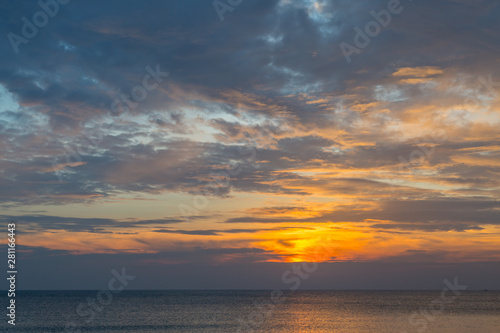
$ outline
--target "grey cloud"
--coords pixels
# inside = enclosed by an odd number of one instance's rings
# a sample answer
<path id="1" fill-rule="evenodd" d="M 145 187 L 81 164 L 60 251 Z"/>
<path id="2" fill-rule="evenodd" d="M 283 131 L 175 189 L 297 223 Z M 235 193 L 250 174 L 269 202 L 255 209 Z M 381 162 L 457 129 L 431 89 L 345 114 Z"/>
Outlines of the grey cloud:
<path id="1" fill-rule="evenodd" d="M 0 221 L 6 222 L 13 221 L 22 224 L 21 233 L 28 233 L 37 232 L 43 230 L 63 230 L 73 232 L 86 232 L 109 233 L 115 228 L 126 228 L 130 230 L 139 227 L 181 223 L 186 221 L 183 219 L 174 219 L 170 218 L 150 220 L 140 220 L 136 221 L 99 218 L 62 217 L 60 216 L 36 215 L 24 215 L 16 216 L 0 215 Z"/>
<path id="2" fill-rule="evenodd" d="M 274 218 L 255 216 L 248 216 L 228 219 L 226 223 L 316 223 L 339 222 L 362 222 L 372 220 L 391 221 L 396 223 L 376 223 L 373 228 L 439 231 L 453 230 L 457 231 L 474 230 L 480 230 L 479 225 L 497 225 L 500 221 L 500 202 L 492 200 L 441 199 L 439 200 L 383 201 L 376 209 L 359 209 L 352 207 L 340 208 L 332 211 L 324 212 L 319 217 L 303 218 L 286 217 Z"/>

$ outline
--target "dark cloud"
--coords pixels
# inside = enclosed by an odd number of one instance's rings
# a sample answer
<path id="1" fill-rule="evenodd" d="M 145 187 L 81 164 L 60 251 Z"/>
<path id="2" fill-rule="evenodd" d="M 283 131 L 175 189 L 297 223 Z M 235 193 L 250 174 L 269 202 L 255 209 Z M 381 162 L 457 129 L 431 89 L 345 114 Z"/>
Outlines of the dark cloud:
<path id="1" fill-rule="evenodd" d="M 404 10 L 347 66 L 339 47 L 341 41 L 353 43 L 355 25 L 362 27 L 373 18 L 369 11 L 386 9 L 387 0 L 351 2 L 318 2 L 316 7 L 310 2 L 256 1 L 241 6 L 223 22 L 219 22 L 212 4 L 192 1 L 139 5 L 129 2 L 84 2 L 60 6 L 60 12 L 15 54 L 5 37 L 0 68 L 0 82 L 23 108 L 21 112 L 7 111 L 1 115 L 12 119 L 2 126 L 2 135 L 16 138 L 5 143 L 5 150 L 15 155 L 2 178 L 2 188 L 15 188 L 13 192 L 1 196 L 3 201 L 56 204 L 53 194 L 74 194 L 87 201 L 125 191 L 157 192 L 163 190 L 192 193 L 200 191 L 194 180 L 211 173 L 229 160 L 240 159 L 231 143 L 285 136 L 291 130 L 329 127 L 348 132 L 346 139 L 367 140 L 376 144 L 345 147 L 343 143 L 319 136 L 296 136 L 279 138 L 259 151 L 258 161 L 270 161 L 253 172 L 235 178 L 231 185 L 233 190 L 305 194 L 305 190 L 269 184 L 278 177 L 272 172 L 292 167 L 336 165 L 351 168 L 395 167 L 419 146 L 405 142 L 389 143 L 381 133 L 370 134 L 356 127 L 367 111 L 340 112 L 339 105 L 354 102 L 369 105 L 377 100 L 375 86 L 399 91 L 406 100 L 389 104 L 392 114 L 397 119 L 402 109 L 419 104 L 420 97 L 430 92 L 411 85 L 394 86 L 403 76 L 393 77 L 399 67 L 428 66 L 474 74 L 491 73 L 493 59 L 498 41 L 492 32 L 499 23 L 494 19 L 499 9 L 495 1 L 479 1 L 469 4 L 451 1 L 403 3 Z M 97 145 L 90 145 L 81 132 L 86 128 L 93 128 L 110 109 L 115 98 L 141 84 L 148 67 L 157 66 L 171 74 L 134 109 L 115 119 Z M 210 117 L 236 115 L 234 121 L 217 117 L 206 122 L 221 132 L 214 137 L 227 144 L 214 145 L 167 139 L 153 128 L 161 128 L 171 134 L 196 133 L 198 125 L 185 116 L 188 107 Z M 3 4 L 3 34 L 21 31 L 23 15 L 28 17 L 40 8 L 34 4 Z M 462 142 L 439 146 L 426 162 L 434 166 L 450 162 Z M 459 177 L 482 170 L 496 176 L 494 167 L 462 165 L 446 165 L 443 170 Z M 63 167 L 67 182 L 55 185 L 53 176 L 45 171 L 56 161 L 59 165 L 80 159 L 82 164 Z M 469 185 L 483 186 L 487 178 L 469 177 Z M 166 160 L 179 162 L 159 171 L 158 166 Z M 43 115 L 43 120 L 20 120 L 28 115 Z M 148 119 L 147 123 L 126 118 L 142 115 Z M 219 195 L 228 195 L 232 188 L 221 188 Z M 432 98 L 443 95 L 443 91 L 434 91 Z M 484 140 L 477 148 L 493 144 Z M 256 118 L 258 114 L 267 116 L 263 121 Z M 144 172 L 130 171 L 141 166 Z M 36 134 L 28 129 L 44 130 Z M 20 157 L 22 151 L 31 158 Z"/>
<path id="2" fill-rule="evenodd" d="M 481 230 L 480 225 L 498 225 L 500 220 L 500 202 L 496 201 L 455 199 L 447 200 L 440 200 L 385 201 L 373 208 L 351 206 L 341 207 L 335 210 L 323 212 L 318 216 L 306 218 L 286 217 L 275 218 L 271 217 L 250 216 L 227 219 L 226 223 L 316 223 L 341 222 L 388 221 L 397 223 L 377 223 L 371 226 L 375 228 L 438 231 L 450 231 Z"/>
<path id="3" fill-rule="evenodd" d="M 0 215 L 0 221 L 7 223 L 12 221 L 23 225 L 21 232 L 24 233 L 37 232 L 45 230 L 63 230 L 73 232 L 95 232 L 104 233 L 116 228 L 123 228 L 133 230 L 134 228 L 152 226 L 150 227 L 187 222 L 183 219 L 174 219 L 168 218 L 164 219 L 129 221 L 131 220 L 117 220 L 113 219 L 97 218 L 66 217 L 42 215 L 28 215 L 12 216 Z"/>
<path id="4" fill-rule="evenodd" d="M 186 230 L 164 229 L 154 230 L 154 232 L 165 233 L 181 234 L 192 235 L 198 235 L 209 236 L 227 234 L 250 233 L 255 233 L 265 231 L 272 231 L 292 229 L 311 229 L 309 228 L 305 228 L 283 227 L 278 228 L 265 228 L 243 229 L 231 229 L 209 230 Z"/>

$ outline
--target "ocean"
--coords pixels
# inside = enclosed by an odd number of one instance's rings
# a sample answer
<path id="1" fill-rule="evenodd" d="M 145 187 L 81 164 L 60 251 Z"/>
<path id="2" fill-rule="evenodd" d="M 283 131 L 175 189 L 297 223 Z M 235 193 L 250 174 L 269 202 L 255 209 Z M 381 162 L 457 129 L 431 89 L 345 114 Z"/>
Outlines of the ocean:
<path id="1" fill-rule="evenodd" d="M 457 296 L 450 291 L 445 295 L 438 291 L 259 291 L 129 291 L 113 294 L 95 291 L 32 291 L 16 292 L 16 327 L 7 323 L 8 318 L 5 314 L 0 328 L 2 332 L 100 332 L 104 333 L 199 332 L 386 332 L 409 333 L 413 332 L 466 333 L 483 332 L 500 333 L 500 291 L 471 292 L 462 290 Z M 7 305 L 6 297 L 2 296 L 2 304 Z"/>

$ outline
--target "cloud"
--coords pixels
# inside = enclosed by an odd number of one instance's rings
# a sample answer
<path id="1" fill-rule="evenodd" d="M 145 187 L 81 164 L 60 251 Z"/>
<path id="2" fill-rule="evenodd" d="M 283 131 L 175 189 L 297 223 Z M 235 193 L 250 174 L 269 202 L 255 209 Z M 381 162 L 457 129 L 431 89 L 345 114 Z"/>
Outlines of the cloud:
<path id="1" fill-rule="evenodd" d="M 285 211 L 282 217 L 261 217 L 278 208 L 263 208 L 264 215 L 258 209 L 256 216 L 239 217 L 227 219 L 225 223 L 327 223 L 381 221 L 392 222 L 396 223 L 377 223 L 371 226 L 375 228 L 392 229 L 435 231 L 442 230 L 453 230 L 457 231 L 472 230 L 481 230 L 480 225 L 498 225 L 500 220 L 500 202 L 487 200 L 466 200 L 442 199 L 438 200 L 386 200 L 374 205 L 358 206 L 346 206 L 328 211 L 311 211 L 312 217 L 299 217 L 291 215 L 287 216 Z"/>
<path id="2" fill-rule="evenodd" d="M 428 67 L 417 67 L 413 68 L 409 67 L 404 67 L 398 68 L 398 70 L 391 75 L 393 76 L 413 77 L 418 78 L 425 78 L 443 73 L 443 72 L 440 68 L 431 66 L 426 66 Z"/>
<path id="3" fill-rule="evenodd" d="M 244 2 L 221 23 L 210 1 L 154 1 L 141 5 L 131 1 L 87 1 L 60 6 L 60 12 L 15 54 L 7 37 L 0 40 L 0 204 L 5 211 L 1 221 L 14 219 L 25 225 L 24 234 L 44 236 L 36 245 L 56 247 L 49 236 L 93 233 L 95 243 L 85 244 L 76 236 L 60 246 L 93 252 L 143 250 L 157 253 L 176 246 L 202 246 L 193 252 L 155 258 L 160 262 L 193 260 L 206 249 L 207 260 L 219 257 L 232 260 L 247 256 L 248 262 L 305 258 L 307 236 L 336 229 L 314 229 L 336 227 L 360 237 L 351 243 L 373 248 L 373 258 L 387 255 L 378 250 L 389 237 L 401 251 L 421 250 L 424 245 L 401 241 L 398 237 L 429 237 L 429 253 L 405 252 L 404 256 L 449 258 L 460 242 L 444 241 L 447 249 L 440 249 L 438 236 L 445 232 L 464 239 L 475 233 L 494 235 L 498 227 L 500 191 L 499 87 L 498 40 L 500 5 L 495 0 L 463 1 L 417 1 L 401 3 L 404 9 L 347 64 L 339 45 L 343 42 L 354 43 L 357 27 L 362 29 L 374 19 L 371 13 L 387 8 L 387 0 L 334 1 L 297 1 L 259 0 Z M 34 2 L 0 3 L 0 34 L 22 34 L 22 17 L 31 18 L 40 7 Z M 191 196 L 204 196 L 210 203 L 208 210 L 194 214 L 192 227 L 177 226 L 187 220 L 170 209 Z M 142 196 L 168 198 L 168 208 L 132 199 L 124 211 L 117 211 L 114 202 Z M 356 253 L 368 254 L 337 237 L 348 253 L 336 252 L 338 258 L 356 258 Z M 145 83 L 153 84 L 152 69 L 170 73 L 152 89 L 145 90 Z M 70 217 L 70 212 L 90 209 L 97 211 L 95 217 Z M 497 238 L 476 240 L 487 255 Z M 105 245 L 105 233 L 118 237 L 117 244 Z M 113 106 L 117 99 L 123 107 L 118 115 Z M 230 223 L 241 223 L 241 228 L 229 229 Z M 26 212 L 46 210 L 46 216 Z M 231 249 L 217 253 L 216 247 Z"/>
<path id="4" fill-rule="evenodd" d="M 133 230 L 135 228 L 140 228 L 149 226 L 153 227 L 156 226 L 181 223 L 187 221 L 184 219 L 171 219 L 139 220 L 123 220 L 119 221 L 114 219 L 96 218 L 66 217 L 42 215 L 21 215 L 17 216 L 0 215 L 0 220 L 6 223 L 13 221 L 23 225 L 22 233 L 31 233 L 49 230 L 62 230 L 70 232 L 88 232 L 105 233 L 116 228 Z"/>

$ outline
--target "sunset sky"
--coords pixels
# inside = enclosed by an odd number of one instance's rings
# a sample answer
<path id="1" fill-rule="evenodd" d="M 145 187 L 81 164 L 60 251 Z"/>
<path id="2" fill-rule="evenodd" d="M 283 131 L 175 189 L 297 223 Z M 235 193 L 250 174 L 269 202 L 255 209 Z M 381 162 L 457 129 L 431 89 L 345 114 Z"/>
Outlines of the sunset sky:
<path id="1" fill-rule="evenodd" d="M 23 38 L 23 16 L 33 23 L 33 15 L 42 8 L 34 1 L 5 1 L 0 4 L 1 29 L 0 96 L 0 221 L 17 221 L 19 257 L 19 289 L 89 289 L 107 282 L 110 269 L 124 267 L 139 278 L 132 289 L 171 288 L 286 288 L 280 276 L 294 262 L 321 262 L 317 273 L 312 273 L 306 288 L 352 289 L 375 288 L 440 288 L 443 278 L 461 277 L 475 288 L 499 288 L 500 230 L 500 2 L 493 0 L 375 0 L 344 1 L 298 0 L 245 0 L 235 6 L 217 7 L 213 1 L 73 1 L 62 4 L 33 37 Z"/>

